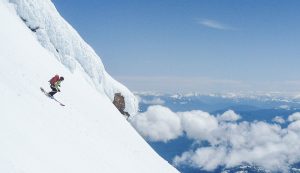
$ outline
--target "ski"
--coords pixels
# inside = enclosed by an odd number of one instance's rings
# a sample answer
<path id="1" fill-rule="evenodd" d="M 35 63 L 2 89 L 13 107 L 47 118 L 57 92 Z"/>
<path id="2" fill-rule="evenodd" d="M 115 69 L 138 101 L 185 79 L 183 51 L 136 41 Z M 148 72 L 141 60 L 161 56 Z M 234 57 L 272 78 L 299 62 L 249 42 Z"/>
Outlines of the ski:
<path id="1" fill-rule="evenodd" d="M 62 106 L 66 106 L 65 105 L 53 97 L 49 97 L 51 98 L 57 102 Z"/>
<path id="2" fill-rule="evenodd" d="M 65 106 L 65 105 L 52 96 L 48 96 L 50 95 L 41 87 L 40 86 L 40 90 L 48 97 L 54 100 L 60 104 L 61 106 Z"/>

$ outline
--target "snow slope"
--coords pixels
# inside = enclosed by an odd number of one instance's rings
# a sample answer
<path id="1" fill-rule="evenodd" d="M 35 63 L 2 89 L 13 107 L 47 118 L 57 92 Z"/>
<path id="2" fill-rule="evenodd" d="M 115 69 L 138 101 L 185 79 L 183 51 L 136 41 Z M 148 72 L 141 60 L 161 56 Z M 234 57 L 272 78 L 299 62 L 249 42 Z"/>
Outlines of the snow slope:
<path id="1" fill-rule="evenodd" d="M 50 0 L 9 0 L 15 7 L 18 14 L 29 28 L 36 29 L 35 35 L 42 46 L 48 50 L 63 64 L 72 72 L 79 69 L 85 71 L 88 76 L 88 80 L 100 91 L 104 91 L 112 101 L 114 97 L 114 93 L 121 92 L 125 99 L 126 106 L 125 110 L 131 114 L 134 114 L 138 108 L 137 100 L 131 92 L 125 87 L 116 81 L 106 72 L 102 63 L 99 57 L 89 45 L 85 43 L 78 33 L 60 16 L 55 7 Z"/>
<path id="2" fill-rule="evenodd" d="M 116 173 L 124 172 L 133 173 L 151 173 L 156 172 L 173 173 L 178 171 L 155 153 L 122 116 L 111 103 L 109 93 L 118 90 L 125 91 L 127 98 L 132 94 L 126 88 L 112 79 L 105 71 L 100 60 L 98 61 L 90 56 L 82 57 L 82 61 L 75 58 L 83 53 L 95 55 L 92 49 L 83 42 L 77 33 L 65 41 L 72 42 L 78 42 L 80 48 L 76 48 L 76 44 L 58 43 L 62 40 L 52 40 L 52 45 L 61 44 L 59 49 L 67 49 L 78 52 L 70 53 L 69 59 L 64 59 L 66 54 L 56 55 L 51 49 L 40 43 L 45 43 L 40 39 L 55 38 L 50 33 L 43 37 L 31 31 L 21 19 L 18 14 L 26 14 L 20 9 L 40 8 L 34 9 L 42 13 L 47 11 L 44 7 L 54 8 L 50 0 L 29 0 L 25 1 L 19 0 L 8 2 L 8 0 L 0 0 L 0 92 L 0 103 L 1 107 L 0 120 L 0 172 L 11 173 Z M 40 85 L 49 91 L 48 81 L 55 73 L 63 75 L 66 79 L 62 84 L 62 92 L 57 94 L 56 98 L 66 104 L 65 108 L 47 97 L 39 90 Z M 75 30 L 65 23 L 61 26 L 55 26 L 62 28 L 69 27 L 71 33 Z M 75 64 L 76 68 L 65 67 L 71 62 Z M 51 30 L 51 22 L 46 26 L 45 30 Z M 67 37 L 64 32 L 57 31 L 63 37 Z M 51 21 L 45 15 L 43 21 Z M 58 13 L 50 10 L 46 13 Z M 37 20 L 43 19 L 40 15 Z M 132 112 L 135 107 L 131 106 Z"/>

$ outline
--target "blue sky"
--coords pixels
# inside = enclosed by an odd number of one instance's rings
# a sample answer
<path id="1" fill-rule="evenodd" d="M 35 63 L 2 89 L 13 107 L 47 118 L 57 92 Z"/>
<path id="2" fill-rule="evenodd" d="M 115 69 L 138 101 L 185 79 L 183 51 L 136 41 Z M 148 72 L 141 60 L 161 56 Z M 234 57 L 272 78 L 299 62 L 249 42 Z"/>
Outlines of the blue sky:
<path id="1" fill-rule="evenodd" d="M 81 0 L 52 0 L 61 14 L 100 55 L 107 70 L 112 76 L 126 85 L 132 90 L 174 91 L 224 92 L 247 91 L 300 91 L 300 12 L 300 1 L 294 0 L 230 0 L 226 1 L 206 0 L 155 0 L 151 1 L 141 0 L 91 0 L 87 1 Z"/>

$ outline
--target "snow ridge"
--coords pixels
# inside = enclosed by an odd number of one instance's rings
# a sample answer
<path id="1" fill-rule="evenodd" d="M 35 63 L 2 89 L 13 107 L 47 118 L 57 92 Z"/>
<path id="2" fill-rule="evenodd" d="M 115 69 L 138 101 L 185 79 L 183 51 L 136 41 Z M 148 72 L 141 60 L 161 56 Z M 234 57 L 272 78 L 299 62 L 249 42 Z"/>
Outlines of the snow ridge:
<path id="1" fill-rule="evenodd" d="M 106 72 L 103 64 L 99 56 L 95 52 L 80 36 L 75 29 L 62 18 L 51 1 L 52 0 L 9 0 L 9 2 L 14 4 L 17 12 L 20 17 L 35 34 L 41 45 L 54 54 L 56 58 L 72 72 L 76 70 L 82 70 L 86 72 L 87 76 L 86 78 L 100 91 L 104 91 L 111 101 L 114 99 L 114 93 L 121 92 L 125 98 L 126 106 L 125 110 L 131 114 L 135 114 L 138 109 L 138 102 L 134 95 L 124 86 L 115 80 Z"/>

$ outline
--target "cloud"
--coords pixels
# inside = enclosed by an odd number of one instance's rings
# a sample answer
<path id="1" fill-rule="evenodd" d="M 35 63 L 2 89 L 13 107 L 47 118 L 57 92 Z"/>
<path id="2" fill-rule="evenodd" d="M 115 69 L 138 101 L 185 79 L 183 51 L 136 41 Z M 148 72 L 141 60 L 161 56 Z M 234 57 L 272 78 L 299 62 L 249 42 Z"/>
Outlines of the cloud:
<path id="1" fill-rule="evenodd" d="M 154 105 L 162 105 L 166 102 L 165 101 L 159 98 L 153 98 L 152 100 L 142 99 L 141 102 L 145 104 Z"/>
<path id="2" fill-rule="evenodd" d="M 197 22 L 203 26 L 210 28 L 216 29 L 219 30 L 236 30 L 236 29 L 232 27 L 227 25 L 215 20 L 207 19 L 198 19 Z"/>
<path id="3" fill-rule="evenodd" d="M 184 162 L 189 161 L 189 164 L 192 164 L 192 166 L 198 168 L 203 169 L 208 171 L 212 171 L 217 167 L 218 167 L 221 162 L 222 164 L 225 159 L 226 155 L 226 148 L 222 147 L 212 148 L 214 147 L 201 147 L 203 148 L 199 148 L 195 151 L 184 152 L 181 157 L 176 156 L 174 159 L 173 163 L 176 165 L 180 164 Z"/>
<path id="4" fill-rule="evenodd" d="M 178 113 L 181 118 L 182 123 L 182 127 L 188 137 L 192 139 L 207 139 L 210 137 L 210 133 L 217 128 L 218 128 L 218 123 L 217 119 L 213 116 L 212 117 L 209 113 L 201 111 L 192 111 L 190 112 L 182 112 Z"/>
<path id="5" fill-rule="evenodd" d="M 291 121 L 289 122 L 300 120 L 300 113 L 298 112 L 297 112 L 293 114 L 288 117 L 288 121 Z"/>
<path id="6" fill-rule="evenodd" d="M 209 143 L 208 147 L 199 146 L 195 151 L 187 151 L 174 158 L 173 163 L 178 166 L 181 165 L 188 165 L 209 171 L 215 169 L 219 166 L 223 166 L 227 168 L 238 166 L 245 163 L 258 166 L 271 171 L 288 172 L 289 166 L 300 161 L 300 155 L 299 151 L 300 147 L 300 121 L 294 121 L 286 128 L 282 128 L 278 125 L 264 122 L 255 122 L 251 123 L 247 122 L 233 123 L 222 123 L 214 130 L 209 133 L 210 137 L 205 140 Z M 203 141 L 203 139 L 199 137 L 198 141 Z"/>
<path id="7" fill-rule="evenodd" d="M 283 109 L 290 110 L 290 106 L 288 105 L 282 105 L 278 107 L 281 109 Z"/>
<path id="8" fill-rule="evenodd" d="M 277 123 L 280 124 L 284 124 L 285 122 L 285 118 L 284 120 L 281 116 L 277 116 L 273 118 L 272 121 Z"/>
<path id="9" fill-rule="evenodd" d="M 295 160 L 296 153 L 300 147 L 298 146 L 300 137 L 298 134 L 293 139 L 290 133 L 286 133 L 286 129 L 281 129 L 280 126 L 268 124 L 264 122 L 260 122 L 250 123 L 245 122 L 238 124 L 231 124 L 229 123 L 223 124 L 214 132 L 210 133 L 212 140 L 207 142 L 211 145 L 208 147 L 200 147 L 194 151 L 189 151 L 185 152 L 180 156 L 176 156 L 174 159 L 174 164 L 178 165 L 182 165 L 186 164 L 195 167 L 209 171 L 216 169 L 219 166 L 224 166 L 228 168 L 237 166 L 246 163 L 259 166 L 272 171 L 287 172 L 290 164 L 294 163 L 299 160 L 299 158 Z"/>
<path id="10" fill-rule="evenodd" d="M 133 118 L 132 123 L 135 128 L 145 137 L 154 141 L 162 141 L 166 142 L 169 140 L 174 139 L 184 134 L 189 138 L 194 140 L 195 144 L 192 150 L 188 150 L 173 158 L 173 164 L 177 166 L 186 165 L 204 170 L 211 171 L 221 166 L 229 168 L 245 164 L 254 165 L 263 168 L 272 172 L 288 172 L 291 165 L 300 162 L 300 113 L 295 113 L 289 116 L 288 121 L 290 122 L 286 128 L 282 128 L 279 124 L 269 123 L 262 121 L 249 122 L 245 121 L 238 121 L 241 117 L 233 111 L 229 110 L 220 115 L 215 116 L 203 111 L 197 110 L 186 112 L 173 112 L 168 108 L 161 106 L 150 106 L 146 113 L 142 113 Z M 282 117 L 277 116 L 273 120 L 279 123 L 285 122 Z M 205 142 L 205 146 L 200 145 Z"/>
<path id="11" fill-rule="evenodd" d="M 293 122 L 290 124 L 289 124 L 288 128 L 289 130 L 294 132 L 298 134 L 300 133 L 300 120 L 296 120 L 298 121 Z"/>
<path id="12" fill-rule="evenodd" d="M 131 123 L 140 134 L 146 138 L 152 141 L 161 141 L 166 142 L 169 140 L 174 139 L 178 137 L 182 134 L 182 130 L 180 118 L 173 112 L 168 108 L 162 106 L 156 105 L 154 106 L 150 106 L 145 113 L 141 113 L 137 115 L 132 118 Z"/>
<path id="13" fill-rule="evenodd" d="M 229 110 L 225 112 L 221 115 L 216 118 L 220 121 L 236 121 L 240 119 L 241 118 L 240 115 L 236 114 L 233 110 Z"/>

